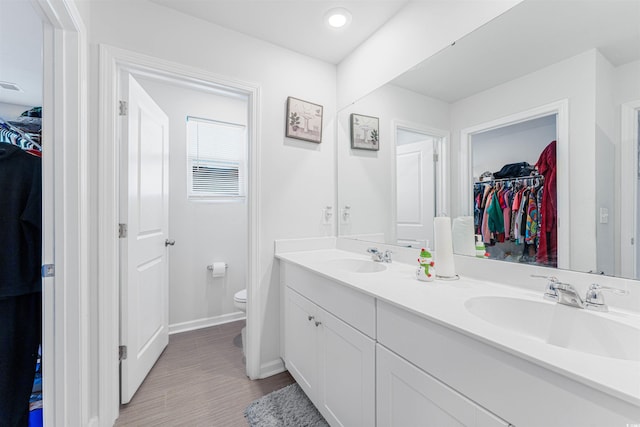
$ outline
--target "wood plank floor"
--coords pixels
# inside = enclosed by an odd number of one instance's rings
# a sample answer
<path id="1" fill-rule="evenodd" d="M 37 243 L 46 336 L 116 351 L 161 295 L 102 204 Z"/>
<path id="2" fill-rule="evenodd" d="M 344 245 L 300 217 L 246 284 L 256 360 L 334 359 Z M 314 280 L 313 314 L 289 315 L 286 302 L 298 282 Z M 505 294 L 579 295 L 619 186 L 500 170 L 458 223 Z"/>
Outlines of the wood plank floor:
<path id="1" fill-rule="evenodd" d="M 294 382 L 288 371 L 263 380 L 251 381 L 246 377 L 244 359 L 242 354 L 240 332 L 245 322 L 239 321 L 226 324 L 170 336 L 169 344 L 129 404 L 120 406 L 120 416 L 114 426 L 189 426 L 226 427 L 247 426 L 243 411 L 249 403 L 260 397 Z"/>

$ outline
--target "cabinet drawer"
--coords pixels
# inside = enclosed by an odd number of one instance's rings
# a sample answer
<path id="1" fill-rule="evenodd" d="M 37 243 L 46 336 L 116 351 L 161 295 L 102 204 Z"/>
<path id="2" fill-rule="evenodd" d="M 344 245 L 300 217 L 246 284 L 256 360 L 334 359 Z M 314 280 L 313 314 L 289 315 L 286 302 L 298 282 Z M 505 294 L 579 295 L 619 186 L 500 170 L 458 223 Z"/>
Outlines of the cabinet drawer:
<path id="1" fill-rule="evenodd" d="M 281 276 L 284 284 L 312 301 L 324 309 L 371 338 L 376 338 L 376 325 L 375 302 L 374 298 L 343 285 L 330 280 L 294 264 L 282 262 L 281 269 Z"/>

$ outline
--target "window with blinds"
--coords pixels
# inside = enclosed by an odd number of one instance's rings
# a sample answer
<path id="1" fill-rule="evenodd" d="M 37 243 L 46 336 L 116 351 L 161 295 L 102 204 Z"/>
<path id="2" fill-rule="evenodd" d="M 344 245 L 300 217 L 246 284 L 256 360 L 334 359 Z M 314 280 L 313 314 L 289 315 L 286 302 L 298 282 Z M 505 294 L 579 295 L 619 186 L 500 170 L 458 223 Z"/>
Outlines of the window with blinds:
<path id="1" fill-rule="evenodd" d="M 188 163 L 187 167 L 188 195 L 189 199 L 208 200 L 216 200 L 244 198 L 246 194 L 246 177 L 247 137 L 246 126 L 192 117 L 187 117 L 187 127 Z"/>

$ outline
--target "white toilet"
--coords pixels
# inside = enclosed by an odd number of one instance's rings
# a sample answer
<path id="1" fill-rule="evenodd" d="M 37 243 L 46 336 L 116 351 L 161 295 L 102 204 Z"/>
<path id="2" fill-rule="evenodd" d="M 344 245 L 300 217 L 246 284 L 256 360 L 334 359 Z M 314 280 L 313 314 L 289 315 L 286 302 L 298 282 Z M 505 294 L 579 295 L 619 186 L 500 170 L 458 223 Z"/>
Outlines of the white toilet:
<path id="1" fill-rule="evenodd" d="M 246 288 L 241 290 L 234 294 L 234 306 L 240 310 L 246 313 L 247 290 Z M 241 329 L 242 349 L 244 355 L 245 344 L 246 326 Z"/>
<path id="2" fill-rule="evenodd" d="M 234 294 L 234 303 L 235 307 L 244 312 L 246 312 L 247 289 L 243 289 Z"/>

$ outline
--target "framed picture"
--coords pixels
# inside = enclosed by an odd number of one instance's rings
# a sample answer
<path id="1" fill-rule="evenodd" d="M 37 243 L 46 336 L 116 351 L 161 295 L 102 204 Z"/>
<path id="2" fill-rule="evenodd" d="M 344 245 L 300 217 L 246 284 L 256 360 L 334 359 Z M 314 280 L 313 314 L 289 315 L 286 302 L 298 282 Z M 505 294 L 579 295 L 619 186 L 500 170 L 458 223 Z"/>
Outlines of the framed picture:
<path id="1" fill-rule="evenodd" d="M 372 117 L 353 113 L 350 117 L 351 127 L 351 148 L 356 149 L 361 149 L 379 151 L 379 119 L 376 117 Z"/>
<path id="2" fill-rule="evenodd" d="M 298 139 L 318 143 L 320 143 L 322 138 L 322 127 L 323 107 L 320 105 L 301 100 L 293 97 L 287 97 L 287 110 L 286 137 Z"/>

